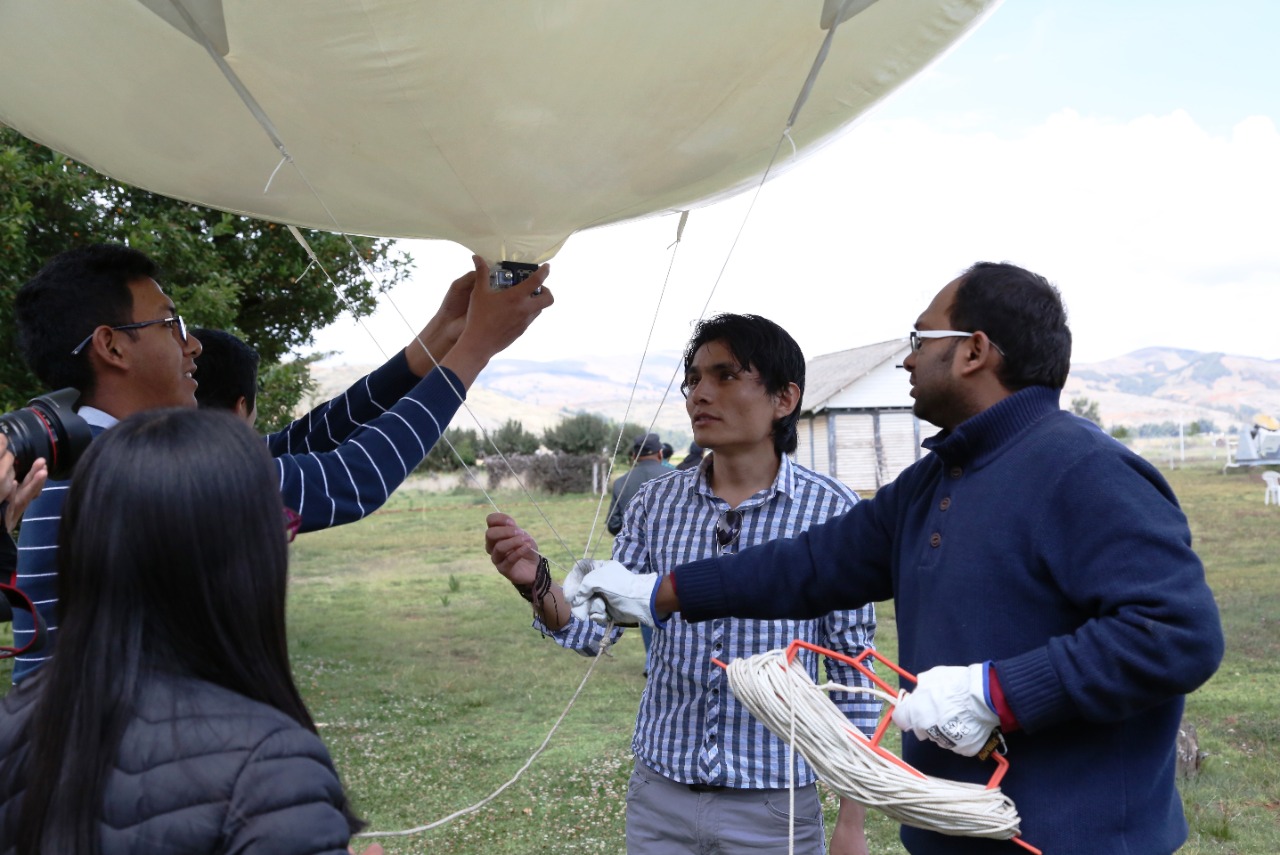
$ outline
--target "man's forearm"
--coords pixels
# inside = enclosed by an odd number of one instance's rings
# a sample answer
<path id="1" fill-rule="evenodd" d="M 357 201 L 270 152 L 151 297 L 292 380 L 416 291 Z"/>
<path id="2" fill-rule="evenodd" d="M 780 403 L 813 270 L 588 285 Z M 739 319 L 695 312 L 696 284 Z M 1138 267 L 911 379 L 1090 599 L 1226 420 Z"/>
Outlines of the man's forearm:
<path id="1" fill-rule="evenodd" d="M 438 326 L 433 323 L 423 329 L 404 349 L 404 355 L 411 371 L 419 377 L 424 377 L 440 364 L 440 360 L 445 358 L 457 340 L 458 334 L 444 326 Z"/>
<path id="2" fill-rule="evenodd" d="M 866 808 L 859 803 L 842 797 L 831 842 L 830 855 L 867 855 L 868 849 L 865 834 L 865 824 Z"/>

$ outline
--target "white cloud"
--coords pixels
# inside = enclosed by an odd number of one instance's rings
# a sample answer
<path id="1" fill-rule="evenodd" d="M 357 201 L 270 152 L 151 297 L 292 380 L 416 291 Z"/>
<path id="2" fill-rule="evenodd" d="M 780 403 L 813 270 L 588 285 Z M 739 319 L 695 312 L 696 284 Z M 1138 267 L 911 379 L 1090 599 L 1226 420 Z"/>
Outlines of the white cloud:
<path id="1" fill-rule="evenodd" d="M 973 260 L 1010 260 L 1042 273 L 1060 286 L 1071 314 L 1078 361 L 1093 361 L 1154 344 L 1280 359 L 1280 335 L 1265 333 L 1280 308 L 1280 134 L 1269 117 L 1242 120 L 1228 137 L 1208 134 L 1184 111 L 1114 123 L 1063 110 L 1025 133 L 1004 136 L 954 126 L 944 130 L 913 120 L 872 120 L 763 188 L 733 254 L 729 250 L 751 200 L 750 194 L 692 213 L 658 317 L 653 349 L 679 349 L 722 267 L 728 264 L 709 310 L 757 312 L 788 327 L 810 356 L 903 335 L 934 293 Z M 677 218 L 666 216 L 574 235 L 552 264 L 556 303 L 506 355 L 532 359 L 627 353 L 640 355 L 662 290 Z M 420 262 L 417 281 L 392 296 L 415 325 L 426 319 L 446 283 L 469 265 L 469 253 L 453 245 L 422 243 L 412 247 Z M 351 362 L 372 362 L 380 358 L 363 333 L 347 322 L 323 333 L 318 348 L 345 350 Z M 371 326 L 387 350 L 402 346 L 410 333 L 386 307 Z"/>

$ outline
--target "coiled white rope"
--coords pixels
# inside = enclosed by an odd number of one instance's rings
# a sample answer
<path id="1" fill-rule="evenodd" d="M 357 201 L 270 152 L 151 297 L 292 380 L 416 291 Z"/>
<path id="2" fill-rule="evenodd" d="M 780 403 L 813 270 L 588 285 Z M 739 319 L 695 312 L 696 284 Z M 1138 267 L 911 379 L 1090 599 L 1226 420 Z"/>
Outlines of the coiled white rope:
<path id="1" fill-rule="evenodd" d="M 896 759 L 890 759 L 853 727 L 825 693 L 833 691 L 867 692 L 895 705 L 899 698 L 877 689 L 852 688 L 832 683 L 816 685 L 803 667 L 789 667 L 785 650 L 775 650 L 730 662 L 726 669 L 732 692 L 768 729 L 799 752 L 825 783 L 842 796 L 877 809 L 900 823 L 949 835 L 1003 839 L 1011 839 L 1019 835 L 1019 818 L 1012 802 L 999 788 L 927 777 Z"/>

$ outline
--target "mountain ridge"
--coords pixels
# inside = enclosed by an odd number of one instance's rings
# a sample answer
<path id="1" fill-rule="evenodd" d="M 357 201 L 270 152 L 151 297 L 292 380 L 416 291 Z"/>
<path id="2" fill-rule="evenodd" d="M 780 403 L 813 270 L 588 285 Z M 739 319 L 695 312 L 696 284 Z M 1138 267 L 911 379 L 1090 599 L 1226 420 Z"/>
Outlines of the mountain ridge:
<path id="1" fill-rule="evenodd" d="M 1063 405 L 1080 396 L 1098 402 L 1103 425 L 1135 427 L 1144 423 L 1212 421 L 1219 431 L 1249 420 L 1257 413 L 1280 415 L 1280 361 L 1174 347 L 1147 347 L 1105 361 L 1073 364 L 1063 395 Z M 674 444 L 687 443 L 690 433 L 676 377 L 682 354 L 672 351 L 650 354 L 639 369 L 634 357 L 610 356 L 543 361 L 493 359 L 467 397 L 466 407 L 488 431 L 511 419 L 519 420 L 530 431 L 541 432 L 569 414 L 593 411 L 614 420 L 645 424 L 652 418 L 654 429 Z M 317 387 L 308 405 L 330 398 L 375 366 L 328 363 L 311 366 Z M 454 426 L 475 426 L 471 419 L 459 415 Z"/>
<path id="2" fill-rule="evenodd" d="M 1079 396 L 1097 400 L 1104 425 L 1122 424 L 1130 427 L 1149 422 L 1212 420 L 1221 431 L 1238 422 L 1249 422 L 1257 413 L 1280 413 L 1280 361 L 1172 347 L 1147 347 L 1102 362 L 1073 364 L 1064 393 L 1064 402 Z"/>

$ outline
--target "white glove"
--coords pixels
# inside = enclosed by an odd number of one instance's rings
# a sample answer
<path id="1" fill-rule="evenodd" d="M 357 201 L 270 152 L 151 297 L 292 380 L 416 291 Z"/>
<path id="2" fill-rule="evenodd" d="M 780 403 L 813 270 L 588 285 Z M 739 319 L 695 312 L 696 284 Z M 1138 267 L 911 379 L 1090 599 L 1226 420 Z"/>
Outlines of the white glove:
<path id="1" fill-rule="evenodd" d="M 603 625 L 607 620 L 606 606 L 604 599 L 600 597 L 593 597 L 584 600 L 579 604 L 575 604 L 575 598 L 587 573 L 591 571 L 598 562 L 588 559 L 583 559 L 576 562 L 566 577 L 562 585 L 562 590 L 566 601 L 570 603 L 572 616 L 581 620 L 592 620 Z"/>
<path id="2" fill-rule="evenodd" d="M 895 708 L 892 717 L 895 724 L 904 731 L 911 730 L 919 740 L 930 740 L 942 747 L 965 756 L 975 756 L 983 747 L 1000 720 L 986 699 L 987 664 L 980 663 L 967 666 L 939 666 L 918 674 L 917 685 Z"/>
<path id="3" fill-rule="evenodd" d="M 622 626 L 646 625 L 654 628 L 663 624 L 652 611 L 652 601 L 661 577 L 657 574 L 634 574 L 619 562 L 612 560 L 580 561 L 574 570 L 585 564 L 594 565 L 572 592 L 565 585 L 565 593 L 575 614 L 580 616 L 584 606 L 592 619 L 602 623 L 605 617 Z"/>

